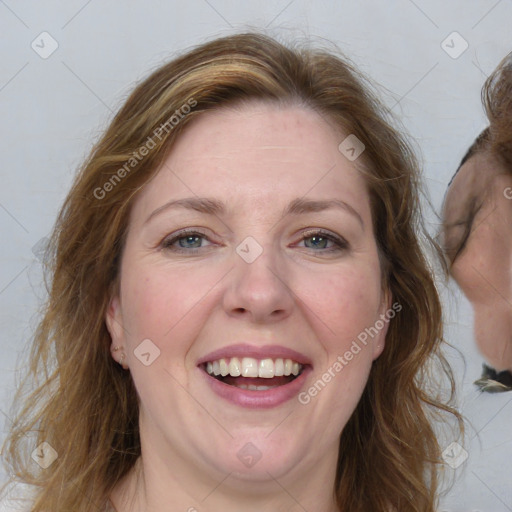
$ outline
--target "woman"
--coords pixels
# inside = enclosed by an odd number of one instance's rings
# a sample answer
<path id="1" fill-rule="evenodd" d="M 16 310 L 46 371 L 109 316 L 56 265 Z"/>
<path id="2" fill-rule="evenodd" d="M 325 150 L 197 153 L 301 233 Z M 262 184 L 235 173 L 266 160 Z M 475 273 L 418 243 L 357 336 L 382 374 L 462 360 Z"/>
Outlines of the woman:
<path id="1" fill-rule="evenodd" d="M 472 305 L 474 312 L 474 332 L 478 347 L 490 366 L 484 363 L 482 377 L 475 382 L 483 391 L 496 392 L 512 390 L 512 54 L 509 54 L 487 80 L 482 90 L 482 98 L 490 124 L 477 138 L 466 154 L 449 186 L 443 207 L 444 244 L 452 275 Z"/>
<path id="2" fill-rule="evenodd" d="M 38 486 L 32 511 L 97 510 L 138 511 L 184 510 L 435 511 L 441 450 L 430 422 L 437 413 L 459 414 L 427 389 L 431 358 L 441 357 L 442 328 L 440 303 L 429 266 L 419 246 L 418 169 L 411 149 L 386 120 L 385 112 L 358 73 L 341 58 L 320 50 L 292 49 L 260 34 L 241 34 L 211 41 L 164 65 L 136 88 L 92 152 L 64 204 L 54 235 L 53 279 L 48 307 L 35 341 L 31 372 L 48 366 L 50 374 L 25 404 L 9 438 L 7 456 L 20 480 Z M 39 434 L 29 446 L 48 468 L 37 471 L 22 458 L 22 443 L 36 426 Z"/>

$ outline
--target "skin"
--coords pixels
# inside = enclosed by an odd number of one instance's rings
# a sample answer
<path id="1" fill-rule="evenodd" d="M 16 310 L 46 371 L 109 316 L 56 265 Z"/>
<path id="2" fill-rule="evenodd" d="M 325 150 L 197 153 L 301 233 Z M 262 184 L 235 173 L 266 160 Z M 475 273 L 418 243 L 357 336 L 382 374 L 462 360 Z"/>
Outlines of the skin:
<path id="1" fill-rule="evenodd" d="M 253 345 L 280 344 L 310 356 L 314 369 L 303 389 L 307 389 L 348 349 L 359 333 L 376 322 L 391 305 L 391 297 L 381 286 L 381 274 L 371 218 L 369 197 L 363 175 L 337 149 L 344 137 L 315 112 L 301 107 L 279 107 L 263 103 L 253 103 L 234 109 L 223 108 L 201 115 L 183 134 L 157 175 L 147 185 L 134 202 L 121 267 L 119 294 L 112 298 L 106 318 L 113 346 L 121 346 L 140 397 L 140 423 L 142 454 L 135 469 L 115 488 L 111 498 L 118 511 L 167 511 L 172 503 L 173 510 L 252 511 L 338 511 L 332 497 L 340 433 L 356 407 L 368 379 L 372 363 L 383 351 L 387 324 L 307 406 L 294 399 L 273 408 L 252 410 L 235 405 L 215 395 L 196 366 L 199 358 L 216 349 L 244 341 Z M 212 197 L 227 204 L 224 214 L 211 215 L 181 208 L 163 210 L 146 222 L 151 213 L 171 200 L 190 197 Z M 345 200 L 357 213 L 341 208 L 283 216 L 282 210 L 295 198 Z M 206 238 L 181 239 L 183 254 L 162 246 L 162 241 L 186 227 L 205 232 Z M 249 265 L 234 250 L 249 235 L 263 247 L 263 253 Z M 160 356 L 147 367 L 133 355 L 137 346 L 148 337 L 159 348 Z M 337 245 L 302 235 L 307 228 L 322 228 L 345 239 L 349 246 L 335 250 Z M 261 459 L 250 468 L 243 466 L 236 454 L 249 441 L 261 452 Z"/>
<path id="2" fill-rule="evenodd" d="M 489 364 L 498 371 L 507 370 L 512 371 L 512 190 L 512 177 L 494 157 L 488 153 L 477 153 L 464 164 L 456 175 L 448 191 L 444 206 L 445 232 L 445 244 L 450 255 L 450 248 L 458 246 L 464 231 L 462 226 L 467 216 L 468 205 L 475 197 L 481 206 L 474 218 L 469 236 L 463 248 L 451 266 L 451 273 L 465 295 L 472 305 L 474 313 L 474 330 L 477 346 Z"/>

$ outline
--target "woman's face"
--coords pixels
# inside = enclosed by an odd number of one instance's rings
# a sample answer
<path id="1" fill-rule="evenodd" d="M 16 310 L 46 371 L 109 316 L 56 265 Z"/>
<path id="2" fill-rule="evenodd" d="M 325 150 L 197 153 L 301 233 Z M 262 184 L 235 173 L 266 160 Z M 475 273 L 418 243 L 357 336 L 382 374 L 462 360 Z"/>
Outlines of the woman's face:
<path id="1" fill-rule="evenodd" d="M 112 299 L 106 320 L 115 345 L 122 345 L 140 400 L 140 425 L 143 457 L 161 470 L 179 467 L 181 477 L 226 479 L 226 475 L 252 482 L 295 482 L 315 470 L 333 479 L 340 433 L 356 407 L 368 378 L 372 362 L 383 350 L 387 323 L 382 321 L 391 301 L 381 288 L 381 275 L 367 189 L 362 174 L 337 148 L 346 136 L 335 132 L 317 113 L 298 107 L 281 107 L 256 103 L 236 109 L 220 109 L 201 115 L 180 137 L 161 169 L 140 193 L 133 206 L 121 266 L 119 295 Z M 206 370 L 232 373 L 221 381 Z M 298 371 L 303 371 L 297 378 L 282 375 L 285 370 Z"/>
<path id="2" fill-rule="evenodd" d="M 465 295 L 472 305 L 474 312 L 474 329 L 476 342 L 484 357 L 497 370 L 512 369 L 512 176 L 506 172 L 502 165 L 486 153 L 479 153 L 469 159 L 460 169 L 449 188 L 444 207 L 445 245 L 450 255 L 450 249 L 459 247 L 463 241 L 462 247 L 451 268 L 451 273 Z M 477 211 L 472 221 L 469 236 L 464 240 L 465 227 L 471 205 L 475 205 Z"/>

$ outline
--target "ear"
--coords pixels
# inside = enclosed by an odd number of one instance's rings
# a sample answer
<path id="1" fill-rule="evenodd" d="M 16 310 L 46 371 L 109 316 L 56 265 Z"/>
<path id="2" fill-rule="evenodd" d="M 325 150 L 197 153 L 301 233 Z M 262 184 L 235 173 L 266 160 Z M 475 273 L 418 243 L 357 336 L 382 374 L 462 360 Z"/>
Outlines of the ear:
<path id="1" fill-rule="evenodd" d="M 373 338 L 372 351 L 372 360 L 376 359 L 383 353 L 385 346 L 385 340 L 390 321 L 396 314 L 396 312 L 401 310 L 401 305 L 397 304 L 398 308 L 392 307 L 392 294 L 389 288 L 383 289 L 381 305 L 379 309 L 378 316 L 375 323 L 375 327 L 378 331 L 377 335 Z"/>
<path id="2" fill-rule="evenodd" d="M 116 295 L 110 299 L 105 318 L 106 325 L 112 340 L 111 345 L 111 355 L 117 363 L 120 355 L 118 347 L 122 347 L 124 349 L 126 340 L 125 339 L 125 331 L 124 327 L 120 301 L 119 297 Z"/>

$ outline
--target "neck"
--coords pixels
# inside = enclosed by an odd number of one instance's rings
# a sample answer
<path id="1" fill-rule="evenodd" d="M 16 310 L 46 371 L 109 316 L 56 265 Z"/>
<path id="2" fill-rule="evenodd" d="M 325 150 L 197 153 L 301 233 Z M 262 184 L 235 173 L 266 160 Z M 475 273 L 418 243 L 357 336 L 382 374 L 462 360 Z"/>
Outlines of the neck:
<path id="1" fill-rule="evenodd" d="M 231 474 L 225 475 L 221 478 L 209 478 L 195 468 L 191 474 L 185 465 L 178 463 L 169 464 L 163 467 L 153 463 L 149 454 L 147 458 L 143 454 L 129 473 L 116 487 L 111 496 L 111 500 L 114 512 L 167 512 L 171 503 L 173 509 L 189 512 L 238 512 L 242 509 L 246 512 L 329 512 L 339 512 L 333 498 L 334 473 L 321 467 L 311 471 L 305 481 L 290 481 L 287 477 L 274 478 L 269 474 L 268 480 L 258 483 L 242 481 Z"/>

